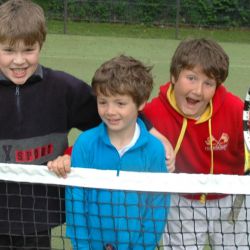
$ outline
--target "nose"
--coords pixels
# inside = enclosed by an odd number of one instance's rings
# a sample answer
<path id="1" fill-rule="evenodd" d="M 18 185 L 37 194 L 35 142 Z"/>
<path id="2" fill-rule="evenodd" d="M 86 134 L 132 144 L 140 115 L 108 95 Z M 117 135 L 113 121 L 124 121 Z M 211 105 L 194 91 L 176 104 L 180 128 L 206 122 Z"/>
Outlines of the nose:
<path id="1" fill-rule="evenodd" d="M 25 58 L 23 57 L 22 53 L 16 53 L 13 60 L 14 63 L 19 65 L 24 63 L 25 62 Z"/>
<path id="2" fill-rule="evenodd" d="M 196 83 L 193 91 L 196 95 L 201 95 L 203 90 L 203 85 L 201 81 L 200 81 Z"/>
<path id="3" fill-rule="evenodd" d="M 106 113 L 110 115 L 111 114 L 113 114 L 115 110 L 114 105 L 110 104 L 108 104 L 106 108 Z"/>

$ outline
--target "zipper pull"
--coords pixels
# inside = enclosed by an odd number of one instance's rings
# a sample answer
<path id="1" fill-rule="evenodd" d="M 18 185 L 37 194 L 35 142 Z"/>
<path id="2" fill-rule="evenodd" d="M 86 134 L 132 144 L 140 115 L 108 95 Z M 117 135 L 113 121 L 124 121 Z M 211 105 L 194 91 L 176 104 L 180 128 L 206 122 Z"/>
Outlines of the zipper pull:
<path id="1" fill-rule="evenodd" d="M 19 86 L 16 86 L 16 88 L 15 95 L 19 96 Z"/>

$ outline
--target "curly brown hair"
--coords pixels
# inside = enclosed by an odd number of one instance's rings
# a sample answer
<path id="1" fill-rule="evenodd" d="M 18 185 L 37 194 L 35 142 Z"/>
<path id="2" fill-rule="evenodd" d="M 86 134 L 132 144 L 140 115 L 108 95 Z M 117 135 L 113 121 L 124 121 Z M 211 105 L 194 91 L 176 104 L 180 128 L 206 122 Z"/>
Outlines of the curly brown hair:
<path id="1" fill-rule="evenodd" d="M 107 61 L 100 66 L 96 71 L 93 77 L 92 82 L 92 88 L 95 94 L 101 93 L 106 96 L 119 94 L 120 95 L 127 95 L 131 96 L 136 105 L 139 106 L 146 101 L 147 101 L 150 96 L 153 86 L 153 78 L 151 72 L 152 66 L 145 66 L 141 61 L 129 56 L 121 55 Z"/>

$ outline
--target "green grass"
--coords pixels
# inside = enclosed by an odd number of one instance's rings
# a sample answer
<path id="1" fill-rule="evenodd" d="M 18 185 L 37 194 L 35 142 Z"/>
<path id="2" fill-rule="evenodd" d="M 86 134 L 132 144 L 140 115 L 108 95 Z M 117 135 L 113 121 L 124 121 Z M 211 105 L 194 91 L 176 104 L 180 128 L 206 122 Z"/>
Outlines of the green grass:
<path id="1" fill-rule="evenodd" d="M 67 21 L 67 34 L 73 35 L 96 36 L 122 37 L 131 38 L 142 38 L 146 39 L 150 38 L 161 39 L 176 39 L 176 31 L 175 27 L 156 26 L 140 25 L 119 24 L 101 23 L 75 22 Z M 226 29 L 228 30 L 219 29 L 189 28 L 181 27 L 178 32 L 178 39 L 182 39 L 188 36 L 197 37 L 209 37 L 221 42 L 246 43 L 250 43 L 250 29 Z M 64 25 L 62 21 L 57 21 L 50 20 L 48 23 L 48 32 L 56 34 L 63 34 L 64 30 Z"/>
<path id="2" fill-rule="evenodd" d="M 52 249 L 70 250 L 71 248 L 71 244 L 69 239 L 65 237 L 65 232 L 66 228 L 65 225 L 62 225 L 57 227 L 52 230 Z"/>
<path id="3" fill-rule="evenodd" d="M 146 63 L 154 66 L 153 73 L 155 77 L 155 84 L 157 90 L 159 85 L 163 83 L 169 79 L 169 65 L 173 52 L 180 41 L 171 39 L 148 39 L 120 37 L 89 36 L 63 35 L 49 34 L 42 50 L 41 59 L 42 63 L 53 68 L 61 69 L 71 73 L 89 82 L 97 67 L 106 60 L 121 53 L 131 55 L 142 60 Z M 220 42 L 230 57 L 230 72 L 226 83 L 230 90 L 239 96 L 243 97 L 246 90 L 249 85 L 250 55 L 250 44 L 241 43 L 226 43 Z M 154 91 L 153 96 L 158 91 Z"/>

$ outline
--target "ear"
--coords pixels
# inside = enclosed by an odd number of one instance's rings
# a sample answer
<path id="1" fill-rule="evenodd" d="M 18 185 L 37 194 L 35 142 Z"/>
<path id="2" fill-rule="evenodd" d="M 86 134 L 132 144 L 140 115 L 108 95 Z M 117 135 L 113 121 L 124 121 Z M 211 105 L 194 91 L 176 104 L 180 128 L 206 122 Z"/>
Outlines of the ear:
<path id="1" fill-rule="evenodd" d="M 138 107 L 138 111 L 142 111 L 144 108 L 146 104 L 146 101 L 144 102 Z"/>
<path id="2" fill-rule="evenodd" d="M 174 84 L 175 84 L 175 77 L 173 76 L 171 76 L 171 83 Z"/>

